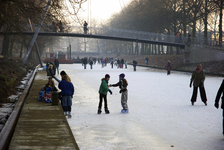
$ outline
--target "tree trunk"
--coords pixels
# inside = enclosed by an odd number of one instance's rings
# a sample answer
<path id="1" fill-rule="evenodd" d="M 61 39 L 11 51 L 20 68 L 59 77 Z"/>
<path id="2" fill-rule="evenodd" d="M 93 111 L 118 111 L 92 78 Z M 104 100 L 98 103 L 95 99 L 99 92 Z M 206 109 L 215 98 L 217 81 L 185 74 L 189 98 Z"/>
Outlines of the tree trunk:
<path id="1" fill-rule="evenodd" d="M 8 56 L 9 42 L 9 35 L 8 37 L 7 32 L 4 36 L 2 47 L 2 51 L 1 55 L 6 56 Z"/>
<path id="2" fill-rule="evenodd" d="M 207 41 L 207 26 L 208 22 L 207 21 L 208 11 L 207 6 L 208 8 L 207 3 L 208 0 L 205 0 L 205 12 L 204 25 L 204 44 L 207 45 L 208 44 Z"/>
<path id="3" fill-rule="evenodd" d="M 219 23 L 219 46 L 222 46 L 222 16 L 223 16 L 222 12 L 224 0 L 221 0 L 220 5 L 220 15 L 219 20 L 220 18 Z"/>
<path id="4" fill-rule="evenodd" d="M 184 14 L 183 19 L 183 23 L 184 37 L 186 37 L 187 36 L 186 31 L 186 12 L 185 8 L 186 2 L 185 1 L 187 0 L 183 0 L 183 8 Z"/>
<path id="5" fill-rule="evenodd" d="M 11 36 L 10 45 L 10 47 L 8 55 L 10 58 L 13 54 L 13 50 L 15 41 L 15 37 L 13 36 Z"/>
<path id="6" fill-rule="evenodd" d="M 19 58 L 22 58 L 23 52 L 24 38 L 21 43 L 21 46 Z"/>

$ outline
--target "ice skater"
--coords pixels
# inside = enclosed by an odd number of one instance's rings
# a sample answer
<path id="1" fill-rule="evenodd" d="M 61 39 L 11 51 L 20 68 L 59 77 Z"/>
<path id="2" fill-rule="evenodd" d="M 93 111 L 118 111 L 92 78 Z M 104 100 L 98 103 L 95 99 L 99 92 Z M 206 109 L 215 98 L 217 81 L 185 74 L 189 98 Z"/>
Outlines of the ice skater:
<path id="1" fill-rule="evenodd" d="M 193 82 L 193 86 L 194 86 L 193 90 L 193 94 L 191 100 L 192 105 L 194 105 L 195 101 L 196 103 L 197 93 L 198 88 L 199 86 L 200 94 L 201 98 L 205 105 L 207 106 L 207 99 L 204 87 L 205 74 L 203 70 L 202 71 L 202 67 L 201 64 L 198 64 L 195 70 L 192 74 L 191 80 L 190 83 L 190 89 L 192 85 L 192 81 Z"/>
<path id="2" fill-rule="evenodd" d="M 124 72 L 123 74 L 122 72 L 119 76 L 119 82 L 116 84 L 111 84 L 110 87 L 112 86 L 115 87 L 119 86 L 121 95 L 121 106 L 124 108 L 120 111 L 123 113 L 129 113 L 128 105 L 127 104 L 128 96 L 128 92 L 127 88 L 128 84 L 127 80 L 124 78 L 125 76 Z"/>
<path id="3" fill-rule="evenodd" d="M 223 116 L 222 114 L 223 118 L 223 137 L 224 135 L 224 79 L 217 93 L 214 106 L 218 109 L 219 107 L 219 101 L 222 93 L 221 109 L 223 109 Z"/>
<path id="4" fill-rule="evenodd" d="M 134 71 L 136 71 L 137 61 L 133 60 L 133 65 Z"/>
<path id="5" fill-rule="evenodd" d="M 107 92 L 109 91 L 111 95 L 112 93 L 112 92 L 108 87 L 108 82 L 110 78 L 110 76 L 111 75 L 107 74 L 104 76 L 106 77 L 101 79 L 101 83 L 99 91 L 99 102 L 98 109 L 97 113 L 100 114 L 101 114 L 102 111 L 101 111 L 103 99 L 104 99 L 104 105 L 105 113 L 108 114 L 110 113 L 108 109 L 107 100 Z"/>
<path id="6" fill-rule="evenodd" d="M 171 65 L 171 61 L 170 63 L 169 59 L 165 66 L 165 68 L 167 71 L 167 75 L 169 75 L 172 67 Z"/>

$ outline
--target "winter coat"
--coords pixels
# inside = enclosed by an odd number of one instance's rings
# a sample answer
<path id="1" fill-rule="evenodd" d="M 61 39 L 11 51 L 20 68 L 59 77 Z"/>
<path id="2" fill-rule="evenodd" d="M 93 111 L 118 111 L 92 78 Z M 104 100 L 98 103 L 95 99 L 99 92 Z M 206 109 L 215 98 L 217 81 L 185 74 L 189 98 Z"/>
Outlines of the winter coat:
<path id="1" fill-rule="evenodd" d="M 198 73 L 195 71 L 192 73 L 191 82 L 193 82 L 193 86 L 196 87 L 200 87 L 198 86 L 203 87 L 204 87 L 205 74 L 203 70 L 201 70 L 200 73 Z"/>
<path id="2" fill-rule="evenodd" d="M 61 89 L 61 95 L 64 96 L 72 96 L 74 93 L 74 87 L 72 83 L 70 82 L 68 82 L 64 80 L 60 81 L 62 82 L 59 82 L 58 88 Z"/>
<path id="3" fill-rule="evenodd" d="M 56 67 L 59 67 L 59 61 L 57 60 L 55 60 L 54 63 Z"/>
<path id="4" fill-rule="evenodd" d="M 89 61 L 91 62 L 88 64 L 93 65 L 93 61 Z"/>
<path id="5" fill-rule="evenodd" d="M 165 66 L 165 68 L 168 70 L 166 71 L 170 71 L 172 67 L 170 62 L 168 62 Z"/>
<path id="6" fill-rule="evenodd" d="M 83 60 L 83 64 L 87 64 L 87 58 L 84 58 Z"/>
<path id="7" fill-rule="evenodd" d="M 222 97 L 221 108 L 224 109 L 224 79 L 218 91 L 216 96 L 215 103 L 218 104 L 222 93 Z"/>
<path id="8" fill-rule="evenodd" d="M 137 63 L 134 59 L 133 64 L 133 66 L 137 66 Z"/>
<path id="9" fill-rule="evenodd" d="M 54 86 L 52 87 L 51 85 L 47 84 L 46 83 L 45 87 L 42 88 L 41 91 L 45 91 L 45 93 L 56 92 L 59 90 Z"/>
<path id="10" fill-rule="evenodd" d="M 105 95 L 107 95 L 107 92 L 111 90 L 108 88 L 108 80 L 107 82 L 105 78 L 102 78 L 101 81 L 102 81 L 100 86 L 99 93 Z"/>
<path id="11" fill-rule="evenodd" d="M 127 80 L 123 78 L 124 79 L 120 79 L 120 81 L 116 84 L 111 85 L 114 87 L 119 86 L 120 90 L 120 93 L 126 91 L 127 89 L 128 84 Z"/>

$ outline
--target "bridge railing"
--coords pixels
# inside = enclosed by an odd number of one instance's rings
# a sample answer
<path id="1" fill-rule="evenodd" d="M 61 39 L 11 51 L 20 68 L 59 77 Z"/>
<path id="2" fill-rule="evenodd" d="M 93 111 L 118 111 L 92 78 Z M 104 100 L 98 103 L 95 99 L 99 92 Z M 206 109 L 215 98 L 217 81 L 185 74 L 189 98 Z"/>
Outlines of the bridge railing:
<path id="1" fill-rule="evenodd" d="M 163 42 L 176 43 L 192 45 L 199 46 L 205 46 L 218 47 L 223 48 L 224 44 L 224 41 L 219 41 L 215 39 L 210 38 L 204 39 L 206 38 L 196 37 L 197 38 L 190 37 L 190 38 L 182 36 L 178 37 L 175 35 L 164 34 L 158 33 L 147 32 L 131 30 L 121 29 L 102 28 L 96 27 L 88 27 L 87 35 L 88 34 L 97 35 L 101 35 L 113 37 L 128 38 L 136 39 L 137 42 L 138 40 L 139 39 L 144 40 L 159 41 Z M 63 26 L 63 32 L 71 33 L 84 34 L 84 28 L 80 26 L 73 26 L 65 25 L 67 26 Z M 42 29 L 45 31 L 50 32 L 52 32 L 52 26 L 50 25 L 42 25 Z M 25 29 L 26 30 L 30 30 L 29 24 Z M 37 25 L 32 25 L 34 29 Z M 56 30 L 59 31 L 59 30 L 60 29 Z"/>
<path id="2" fill-rule="evenodd" d="M 224 46 L 224 41 L 217 41 L 216 39 L 208 38 L 207 39 L 203 38 L 195 37 L 197 38 L 181 36 L 179 37 L 175 35 L 161 34 L 148 32 L 129 30 L 119 29 L 101 28 L 93 27 L 89 27 L 88 30 L 87 34 L 101 35 L 114 37 L 131 38 L 136 39 L 136 42 L 138 39 L 145 40 L 160 41 L 165 42 L 176 43 L 192 45 L 199 46 L 211 46 L 220 47 L 220 48 Z M 71 32 L 82 33 L 84 32 L 82 27 L 73 27 L 72 29 L 76 28 Z"/>

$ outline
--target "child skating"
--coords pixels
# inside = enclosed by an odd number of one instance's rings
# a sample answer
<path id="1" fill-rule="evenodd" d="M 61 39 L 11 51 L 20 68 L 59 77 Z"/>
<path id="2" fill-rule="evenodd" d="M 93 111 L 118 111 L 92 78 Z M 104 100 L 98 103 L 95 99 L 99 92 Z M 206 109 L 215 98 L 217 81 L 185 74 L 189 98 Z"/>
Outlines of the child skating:
<path id="1" fill-rule="evenodd" d="M 100 99 L 98 107 L 98 112 L 96 113 L 101 114 L 102 102 L 104 98 L 104 103 L 105 113 L 108 114 L 110 113 L 108 109 L 107 102 L 107 92 L 109 91 L 111 95 L 112 93 L 112 92 L 108 87 L 108 82 L 110 78 L 109 74 L 107 74 L 104 76 L 106 77 L 101 79 L 101 83 L 99 91 L 99 101 Z"/>
<path id="2" fill-rule="evenodd" d="M 114 87 L 119 86 L 121 95 L 121 104 L 123 108 L 121 111 L 123 113 L 129 113 L 129 111 L 127 103 L 128 96 L 128 92 L 127 88 L 128 84 L 127 80 L 123 77 L 125 77 L 125 73 L 124 75 L 123 73 L 119 75 L 119 82 L 116 84 L 109 85 Z"/>

